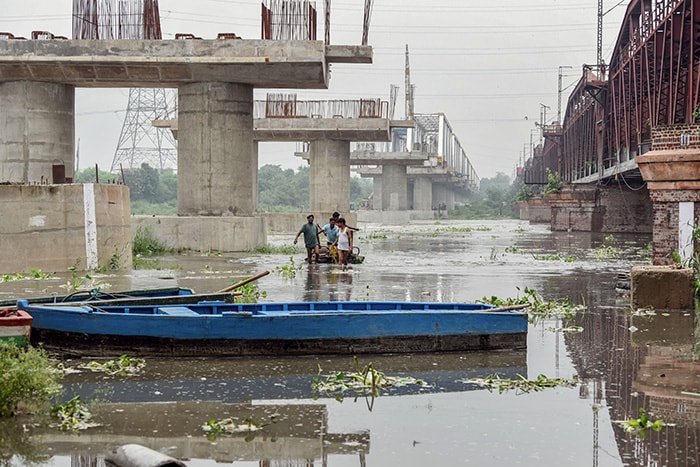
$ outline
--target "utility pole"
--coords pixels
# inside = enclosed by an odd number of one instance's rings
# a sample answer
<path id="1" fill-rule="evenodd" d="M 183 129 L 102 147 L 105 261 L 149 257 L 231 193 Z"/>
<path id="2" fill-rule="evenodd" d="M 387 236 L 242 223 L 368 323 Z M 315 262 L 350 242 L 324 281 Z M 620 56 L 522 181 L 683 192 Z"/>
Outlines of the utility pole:
<path id="1" fill-rule="evenodd" d="M 561 111 L 562 111 L 561 107 L 562 93 L 562 87 L 563 69 L 571 69 L 573 66 L 559 66 L 558 79 L 558 99 L 557 116 L 557 120 L 563 127 L 562 116 Z"/>
<path id="2" fill-rule="evenodd" d="M 405 55 L 405 111 L 407 120 L 412 120 L 414 116 L 413 90 L 413 86 L 411 84 L 410 75 L 409 52 L 408 44 L 406 44 Z"/>
<path id="3" fill-rule="evenodd" d="M 598 15 L 597 24 L 597 54 L 596 63 L 599 68 L 602 64 L 602 46 L 603 24 L 603 15 L 604 17 L 603 8 L 603 0 L 598 0 L 598 8 L 597 17 Z"/>

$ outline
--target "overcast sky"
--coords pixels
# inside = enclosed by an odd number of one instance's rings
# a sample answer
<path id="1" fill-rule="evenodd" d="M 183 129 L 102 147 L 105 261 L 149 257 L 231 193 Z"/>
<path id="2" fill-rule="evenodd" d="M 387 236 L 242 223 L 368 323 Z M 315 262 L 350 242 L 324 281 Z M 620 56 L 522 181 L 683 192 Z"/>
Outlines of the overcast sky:
<path id="1" fill-rule="evenodd" d="M 562 114 L 572 85 L 580 78 L 582 65 L 596 63 L 597 0 L 492 0 L 485 2 L 458 0 L 375 0 L 369 34 L 369 43 L 374 49 L 374 62 L 370 65 L 333 64 L 329 90 L 295 91 L 300 99 L 350 99 L 378 97 L 388 101 L 391 84 L 400 86 L 395 118 L 404 117 L 404 76 L 405 45 L 409 45 L 411 80 L 415 87 L 415 113 L 445 113 L 480 178 L 493 177 L 500 171 L 511 177 L 523 154 L 538 134 L 534 123 L 539 121 L 545 108 L 548 122 L 556 118 L 559 67 L 565 67 L 563 81 Z M 177 32 L 189 32 L 211 40 L 220 32 L 234 32 L 245 39 L 260 39 L 260 0 L 159 0 L 163 37 L 170 40 Z M 94 90 L 78 89 L 76 99 L 76 139 L 80 138 L 80 169 L 96 164 L 107 171 L 111 165 L 126 111 L 128 90 Z M 1 0 L 0 30 L 28 37 L 32 30 L 46 30 L 58 35 L 71 36 L 72 0 Z M 331 8 L 331 44 L 361 44 L 363 0 L 333 0 Z M 603 57 L 608 63 L 628 1 L 606 0 L 604 4 Z M 285 168 L 297 168 L 302 162 L 293 155 L 294 145 L 266 143 L 260 145 L 260 165 L 277 164 Z M 315 2 L 319 13 L 318 37 L 323 39 L 323 0 Z M 256 98 L 263 98 L 268 90 L 256 89 Z"/>

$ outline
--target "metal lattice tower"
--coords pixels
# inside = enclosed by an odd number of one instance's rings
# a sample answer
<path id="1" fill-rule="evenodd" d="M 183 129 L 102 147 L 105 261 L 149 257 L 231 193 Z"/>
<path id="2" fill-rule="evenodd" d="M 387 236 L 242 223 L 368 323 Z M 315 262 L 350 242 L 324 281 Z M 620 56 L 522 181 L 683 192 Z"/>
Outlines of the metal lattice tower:
<path id="1" fill-rule="evenodd" d="M 169 105 L 165 89 L 159 88 L 132 88 L 129 92 L 129 101 L 125 118 L 110 171 L 114 173 L 121 167 L 130 169 L 139 168 L 144 163 L 159 170 L 170 169 L 177 169 L 177 146 L 170 129 L 153 127 L 153 120 L 163 120 L 172 118 L 173 108 Z"/>

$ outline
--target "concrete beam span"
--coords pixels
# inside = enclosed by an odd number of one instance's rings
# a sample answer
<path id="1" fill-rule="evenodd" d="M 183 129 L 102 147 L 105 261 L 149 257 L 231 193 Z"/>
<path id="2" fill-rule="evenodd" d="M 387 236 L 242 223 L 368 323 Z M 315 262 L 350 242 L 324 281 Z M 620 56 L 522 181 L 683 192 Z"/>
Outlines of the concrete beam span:
<path id="1" fill-rule="evenodd" d="M 424 162 L 429 160 L 430 154 L 422 152 L 392 152 L 364 151 L 353 151 L 350 156 L 350 163 L 356 165 L 394 165 L 417 166 L 423 166 Z"/>
<path id="2" fill-rule="evenodd" d="M 391 140 L 390 120 L 379 118 L 361 118 L 355 119 L 333 118 L 266 118 L 254 120 L 254 136 L 257 141 L 273 141 L 281 142 L 329 139 L 359 142 L 387 141 Z"/>
<path id="3" fill-rule="evenodd" d="M 40 81 L 67 84 L 79 87 L 176 87 L 182 84 L 200 82 L 224 82 L 254 85 L 258 87 L 324 89 L 328 87 L 328 63 L 372 63 L 372 50 L 371 46 L 327 46 L 321 41 L 209 40 L 1 40 L 0 45 L 0 82 L 15 81 Z"/>

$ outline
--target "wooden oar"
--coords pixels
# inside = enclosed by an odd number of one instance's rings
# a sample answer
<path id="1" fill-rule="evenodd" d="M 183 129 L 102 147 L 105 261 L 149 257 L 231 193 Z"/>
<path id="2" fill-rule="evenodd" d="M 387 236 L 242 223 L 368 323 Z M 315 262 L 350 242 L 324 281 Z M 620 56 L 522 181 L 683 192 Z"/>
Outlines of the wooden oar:
<path id="1" fill-rule="evenodd" d="M 531 306 L 530 302 L 523 304 L 518 304 L 512 305 L 493 308 L 484 310 L 484 311 L 491 312 L 497 312 L 523 309 Z"/>
<path id="2" fill-rule="evenodd" d="M 234 284 L 216 292 L 219 293 L 223 293 L 228 292 L 247 284 L 258 279 L 267 275 L 271 272 L 269 271 L 264 271 L 256 275 Z"/>

